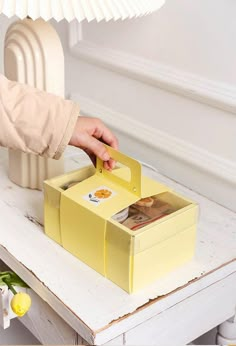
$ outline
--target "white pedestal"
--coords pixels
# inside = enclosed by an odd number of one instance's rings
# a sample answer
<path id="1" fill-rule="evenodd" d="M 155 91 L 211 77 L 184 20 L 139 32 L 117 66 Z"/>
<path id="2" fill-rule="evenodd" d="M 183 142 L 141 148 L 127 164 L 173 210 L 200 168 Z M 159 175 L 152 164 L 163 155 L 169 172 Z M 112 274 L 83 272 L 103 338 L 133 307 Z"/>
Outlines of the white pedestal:
<path id="1" fill-rule="evenodd" d="M 220 325 L 218 326 L 217 341 L 217 345 L 236 345 L 236 314 L 235 316 L 224 322 Z"/>

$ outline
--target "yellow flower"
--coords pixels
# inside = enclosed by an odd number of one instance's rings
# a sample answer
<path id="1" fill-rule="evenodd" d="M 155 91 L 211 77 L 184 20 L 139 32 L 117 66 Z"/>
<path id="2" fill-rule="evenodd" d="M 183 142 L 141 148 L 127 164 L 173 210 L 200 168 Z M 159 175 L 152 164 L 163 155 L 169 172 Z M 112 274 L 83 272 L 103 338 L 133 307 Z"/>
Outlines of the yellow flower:
<path id="1" fill-rule="evenodd" d="M 14 313 L 19 316 L 21 317 L 21 316 L 25 315 L 30 308 L 31 304 L 31 299 L 29 295 L 23 292 L 18 292 L 20 293 L 15 294 L 12 299 L 11 302 L 11 307 Z"/>
<path id="2" fill-rule="evenodd" d="M 103 199 L 107 198 L 111 196 L 112 192 L 106 189 L 100 189 L 102 190 L 97 190 L 94 194 L 97 198 L 102 199 Z"/>

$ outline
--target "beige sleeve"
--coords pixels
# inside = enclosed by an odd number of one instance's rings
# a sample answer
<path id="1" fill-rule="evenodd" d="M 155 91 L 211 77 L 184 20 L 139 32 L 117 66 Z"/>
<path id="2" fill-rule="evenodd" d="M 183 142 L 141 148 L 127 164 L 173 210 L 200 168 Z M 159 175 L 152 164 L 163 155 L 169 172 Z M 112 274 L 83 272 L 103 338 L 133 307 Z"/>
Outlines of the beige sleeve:
<path id="1" fill-rule="evenodd" d="M 58 159 L 61 155 L 70 140 L 79 112 L 79 105 L 69 100 L 65 100 L 62 98 L 19 83 L 10 81 L 0 74 L 0 145 L 8 148 L 20 150 L 24 152 L 36 154 L 47 157 Z"/>

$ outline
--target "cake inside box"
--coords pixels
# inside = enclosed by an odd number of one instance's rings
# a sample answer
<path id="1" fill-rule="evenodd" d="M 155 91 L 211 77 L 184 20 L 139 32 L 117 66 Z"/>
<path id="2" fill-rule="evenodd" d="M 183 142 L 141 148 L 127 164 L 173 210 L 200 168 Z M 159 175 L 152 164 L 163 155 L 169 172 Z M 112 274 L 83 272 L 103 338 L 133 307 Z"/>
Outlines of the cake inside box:
<path id="1" fill-rule="evenodd" d="M 191 204 L 189 202 L 170 192 L 165 192 L 160 194 L 138 200 L 137 202 L 126 208 L 121 211 L 113 216 L 112 219 L 118 222 L 127 228 L 132 231 L 136 231 L 142 229 L 142 228 L 151 224 L 156 221 L 161 219 Z"/>

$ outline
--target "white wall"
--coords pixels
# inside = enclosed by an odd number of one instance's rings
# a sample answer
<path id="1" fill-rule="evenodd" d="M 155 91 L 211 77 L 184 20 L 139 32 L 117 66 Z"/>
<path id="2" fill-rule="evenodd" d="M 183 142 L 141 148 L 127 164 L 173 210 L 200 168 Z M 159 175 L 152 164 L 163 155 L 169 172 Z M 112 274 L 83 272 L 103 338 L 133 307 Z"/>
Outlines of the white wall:
<path id="1" fill-rule="evenodd" d="M 236 211 L 236 72 L 235 67 L 236 47 L 233 43 L 236 33 L 235 18 L 236 2 L 231 0 L 207 0 L 189 1 L 167 0 L 165 5 L 161 10 L 150 16 L 144 18 L 127 21 L 92 23 L 85 22 L 79 26 L 74 23 L 70 26 L 70 38 L 69 43 L 66 34 L 68 26 L 64 23 L 60 24 L 59 29 L 66 53 L 66 83 L 67 93 L 80 103 L 84 113 L 101 117 L 118 134 L 122 150 L 157 167 L 160 171 L 185 185 Z"/>
<path id="2" fill-rule="evenodd" d="M 236 70 L 231 68 L 235 65 L 236 47 L 234 44 L 236 30 L 235 23 L 236 2 L 232 0 L 202 0 L 194 1 L 184 0 L 180 1 L 174 0 L 166 0 L 165 6 L 159 11 L 147 17 L 129 21 L 108 23 L 103 22 L 96 24 L 95 22 L 83 24 L 83 39 L 94 42 L 100 45 L 122 51 L 166 64 L 187 72 L 192 73 L 217 81 L 229 83 L 235 86 L 236 80 Z"/>

